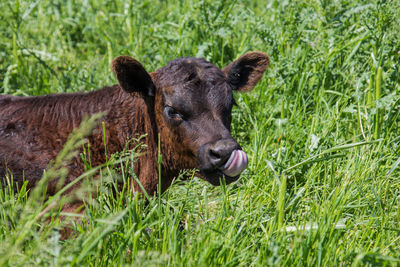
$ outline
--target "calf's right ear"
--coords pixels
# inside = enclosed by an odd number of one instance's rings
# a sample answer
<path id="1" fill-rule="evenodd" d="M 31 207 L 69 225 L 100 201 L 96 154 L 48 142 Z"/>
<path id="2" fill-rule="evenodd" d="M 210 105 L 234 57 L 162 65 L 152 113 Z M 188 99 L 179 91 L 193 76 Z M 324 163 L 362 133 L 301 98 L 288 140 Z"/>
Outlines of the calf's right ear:
<path id="1" fill-rule="evenodd" d="M 144 68 L 141 63 L 134 59 L 128 56 L 119 56 L 112 61 L 111 67 L 116 77 L 121 88 L 125 91 L 129 93 L 138 92 L 145 96 L 154 96 L 155 92 L 155 87 L 153 82 L 148 72 Z"/>

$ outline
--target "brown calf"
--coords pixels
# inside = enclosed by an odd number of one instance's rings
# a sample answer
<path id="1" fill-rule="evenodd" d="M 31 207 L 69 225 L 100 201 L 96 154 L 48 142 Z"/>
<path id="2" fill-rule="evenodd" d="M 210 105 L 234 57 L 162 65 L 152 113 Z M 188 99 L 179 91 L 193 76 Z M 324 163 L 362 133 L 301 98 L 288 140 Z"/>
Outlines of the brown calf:
<path id="1" fill-rule="evenodd" d="M 103 112 L 106 132 L 106 143 L 108 155 L 123 150 L 128 140 L 141 135 L 145 135 L 146 153 L 135 163 L 134 170 L 145 190 L 151 195 L 156 192 L 158 183 L 157 150 L 158 136 L 161 135 L 162 169 L 162 190 L 166 189 L 181 170 L 197 168 L 201 177 L 215 185 L 219 185 L 221 177 L 228 183 L 236 180 L 247 165 L 247 157 L 230 133 L 231 111 L 234 104 L 233 91 L 250 91 L 260 80 L 269 63 L 268 56 L 261 52 L 248 52 L 222 70 L 203 59 L 193 58 L 182 58 L 171 61 L 168 65 L 149 74 L 139 62 L 129 56 L 120 56 L 113 60 L 112 67 L 119 84 L 88 93 L 61 94 L 33 97 L 0 96 L 0 179 L 4 184 L 6 174 L 12 172 L 15 182 L 21 183 L 24 176 L 31 187 L 40 179 L 50 160 L 54 159 L 65 143 L 72 130 L 78 126 L 85 115 Z M 89 137 L 92 166 L 100 165 L 106 161 L 102 126 L 95 128 Z M 85 171 L 83 163 L 77 156 L 69 167 L 70 172 L 66 182 L 70 182 Z M 54 194 L 55 186 L 49 185 L 49 194 Z"/>

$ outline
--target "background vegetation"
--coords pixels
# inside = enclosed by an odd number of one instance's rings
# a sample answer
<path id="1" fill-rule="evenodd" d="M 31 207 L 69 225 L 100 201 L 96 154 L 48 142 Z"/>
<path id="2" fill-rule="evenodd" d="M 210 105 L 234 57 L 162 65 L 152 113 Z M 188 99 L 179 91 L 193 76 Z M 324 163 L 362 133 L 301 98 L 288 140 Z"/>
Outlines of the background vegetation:
<path id="1" fill-rule="evenodd" d="M 26 1 L 6 0 L 0 2 L 0 94 L 37 95 L 62 92 L 89 91 L 116 82 L 108 66 L 115 56 L 126 54 L 138 58 L 150 72 L 165 65 L 168 61 L 181 56 L 203 57 L 222 67 L 249 50 L 267 51 L 271 59 L 271 65 L 261 83 L 250 93 L 235 96 L 238 106 L 234 110 L 233 134 L 249 154 L 250 166 L 239 181 L 230 186 L 214 187 L 197 178 L 178 179 L 170 189 L 161 196 L 150 199 L 148 206 L 143 198 L 127 193 L 113 194 L 114 181 L 121 176 L 116 170 L 122 169 L 122 178 L 128 181 L 134 176 L 129 163 L 134 157 L 134 153 L 124 160 L 117 156 L 102 167 L 101 182 L 94 201 L 88 200 L 85 217 L 76 225 L 73 214 L 59 214 L 57 207 L 69 200 L 56 196 L 48 201 L 42 196 L 46 180 L 63 175 L 62 163 L 81 145 L 81 138 L 91 127 L 90 120 L 66 147 L 64 152 L 48 173 L 42 184 L 28 196 L 24 185 L 15 195 L 11 185 L 0 189 L 0 265 L 71 265 L 75 266 L 100 265 L 237 266 L 293 265 L 330 266 L 400 265 L 400 135 L 399 130 L 400 84 L 400 1 L 301 0 L 297 1 L 190 1 L 143 1 L 49 0 Z M 70 223 L 75 224 L 76 238 L 60 241 L 59 229 Z M 95 170 L 88 168 L 84 180 Z"/>

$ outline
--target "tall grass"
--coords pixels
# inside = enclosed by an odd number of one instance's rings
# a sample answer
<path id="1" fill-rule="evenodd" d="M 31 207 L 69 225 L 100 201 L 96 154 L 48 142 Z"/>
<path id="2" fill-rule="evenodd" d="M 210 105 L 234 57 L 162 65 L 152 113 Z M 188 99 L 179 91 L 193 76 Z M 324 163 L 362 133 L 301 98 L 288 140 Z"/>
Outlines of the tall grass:
<path id="1" fill-rule="evenodd" d="M 46 209 L 51 203 L 28 195 L 25 184 L 14 193 L 12 186 L 0 188 L 0 265 L 102 265 L 237 266 L 293 265 L 302 266 L 400 266 L 400 140 L 399 136 L 400 74 L 400 2 L 392 1 L 171 1 L 39 1 L 5 0 L 0 3 L 0 93 L 17 95 L 37 95 L 61 92 L 87 91 L 115 83 L 109 65 L 113 57 L 124 54 L 138 58 L 150 72 L 165 65 L 168 61 L 181 56 L 203 57 L 222 67 L 249 50 L 267 51 L 271 58 L 271 65 L 262 81 L 251 93 L 234 95 L 239 106 L 234 109 L 233 134 L 249 154 L 250 166 L 239 181 L 229 186 L 214 187 L 186 172 L 164 193 L 147 200 L 129 192 L 129 181 L 135 178 L 131 166 L 135 153 L 128 153 L 129 158 L 112 157 L 101 169 L 100 182 L 93 201 L 87 199 L 84 215 L 59 214 L 59 202 Z M 60 241 L 59 229 L 67 224 L 74 226 L 75 238 Z M 116 179 L 126 180 L 121 193 L 115 194 Z M 95 171 L 88 164 L 85 179 Z M 26 217 L 24 207 L 34 207 Z"/>

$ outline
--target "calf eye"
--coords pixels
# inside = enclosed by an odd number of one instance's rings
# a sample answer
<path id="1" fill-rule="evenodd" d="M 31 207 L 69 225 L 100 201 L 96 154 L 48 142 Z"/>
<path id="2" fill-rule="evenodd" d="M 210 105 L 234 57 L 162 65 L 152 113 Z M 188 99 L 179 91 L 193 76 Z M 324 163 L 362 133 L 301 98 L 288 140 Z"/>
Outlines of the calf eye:
<path id="1" fill-rule="evenodd" d="M 176 120 L 182 120 L 182 115 L 180 113 L 170 106 L 166 106 L 164 109 L 164 111 L 168 118 Z"/>

